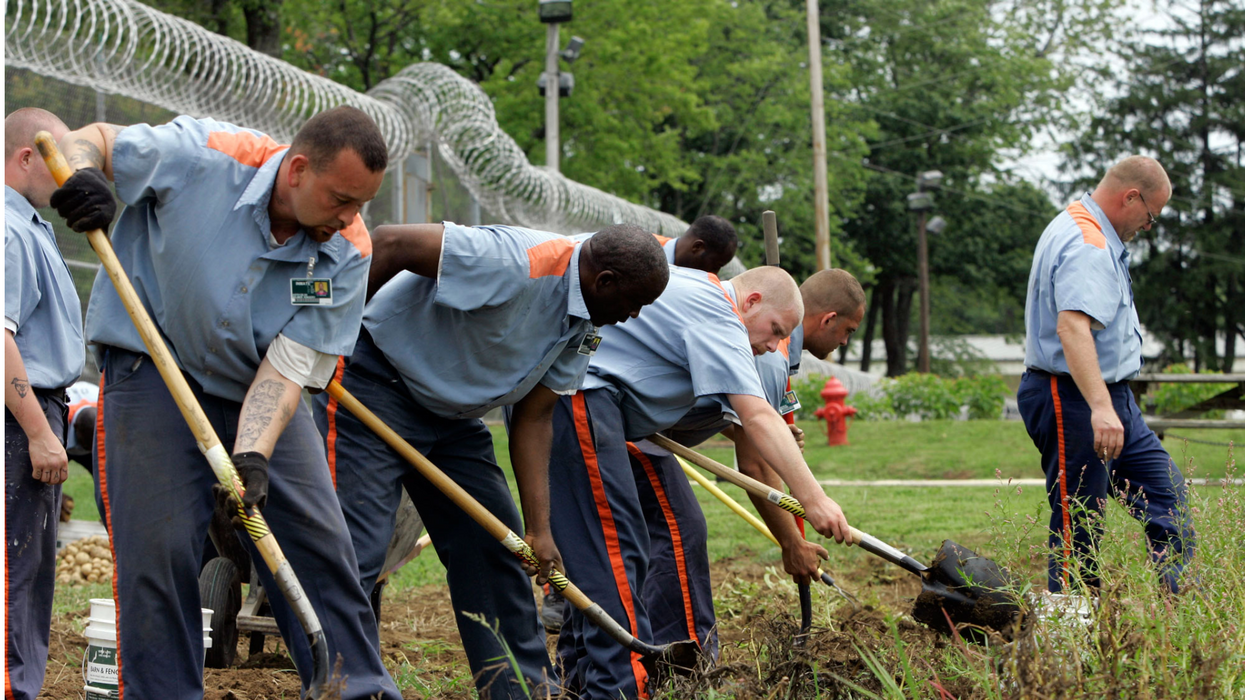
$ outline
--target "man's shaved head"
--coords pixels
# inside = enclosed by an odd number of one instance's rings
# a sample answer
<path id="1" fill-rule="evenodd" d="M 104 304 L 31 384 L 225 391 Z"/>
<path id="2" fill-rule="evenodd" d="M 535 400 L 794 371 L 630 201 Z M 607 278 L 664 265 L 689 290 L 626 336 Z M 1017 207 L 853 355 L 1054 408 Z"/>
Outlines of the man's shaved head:
<path id="1" fill-rule="evenodd" d="M 34 137 L 38 131 L 51 131 L 55 137 L 57 129 L 63 133 L 69 130 L 61 119 L 51 112 L 39 108 L 29 107 L 16 110 L 5 118 L 5 158 L 6 162 L 20 149 L 24 147 L 34 147 Z"/>
<path id="2" fill-rule="evenodd" d="M 1165 170 L 1155 159 L 1144 156 L 1130 156 L 1120 161 L 1111 167 L 1097 186 L 1101 188 L 1105 187 L 1115 189 L 1138 188 L 1148 199 L 1163 195 L 1165 201 L 1171 192 L 1171 183 Z"/>
<path id="3" fill-rule="evenodd" d="M 731 284 L 735 287 L 739 310 L 749 334 L 749 338 L 754 354 L 776 351 L 779 341 L 789 336 L 804 316 L 804 306 L 798 285 L 790 275 L 778 267 L 766 266 L 749 270 L 731 279 Z"/>
<path id="4" fill-rule="evenodd" d="M 864 291 L 857 279 L 851 273 L 841 269 L 822 270 L 809 277 L 800 287 L 804 308 L 803 326 L 804 330 L 803 348 L 819 359 L 824 359 L 836 349 L 846 344 L 852 333 L 856 331 L 863 319 L 866 300 Z"/>
<path id="5" fill-rule="evenodd" d="M 1108 219 L 1121 241 L 1128 243 L 1142 230 L 1148 230 L 1157 220 L 1172 195 L 1172 186 L 1165 170 L 1156 160 L 1143 156 L 1130 156 L 1118 162 L 1109 169 L 1091 195 Z"/>
<path id="6" fill-rule="evenodd" d="M 45 164 L 34 143 L 34 137 L 40 131 L 47 131 L 58 141 L 69 131 L 61 119 L 52 113 L 38 108 L 22 108 L 11 113 L 5 120 L 5 184 L 28 200 L 35 209 L 48 206 L 51 195 L 58 186 Z"/>
<path id="7" fill-rule="evenodd" d="M 842 269 L 831 269 L 817 272 L 808 278 L 799 288 L 803 300 L 805 316 L 835 312 L 841 315 L 852 315 L 866 302 L 865 292 L 857 279 L 850 273 Z"/>

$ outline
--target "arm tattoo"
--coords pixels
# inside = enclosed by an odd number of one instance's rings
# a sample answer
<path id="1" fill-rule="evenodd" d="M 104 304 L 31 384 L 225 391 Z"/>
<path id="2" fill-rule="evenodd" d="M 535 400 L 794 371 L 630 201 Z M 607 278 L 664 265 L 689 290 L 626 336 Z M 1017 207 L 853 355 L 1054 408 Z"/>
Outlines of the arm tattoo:
<path id="1" fill-rule="evenodd" d="M 275 379 L 266 379 L 251 389 L 246 399 L 244 410 L 240 422 L 239 432 L 235 445 L 235 452 L 250 451 L 259 441 L 276 416 L 277 410 L 282 408 L 282 419 L 286 421 L 293 415 L 289 406 L 281 406 L 285 391 L 285 385 Z"/>
<path id="2" fill-rule="evenodd" d="M 104 168 L 104 157 L 97 145 L 86 139 L 78 138 L 71 143 L 67 157 L 68 162 L 75 170 L 89 167 Z"/>
<path id="3" fill-rule="evenodd" d="M 25 398 L 28 392 L 29 386 L 28 381 L 20 378 L 14 378 L 11 382 L 18 394 L 20 398 Z"/>

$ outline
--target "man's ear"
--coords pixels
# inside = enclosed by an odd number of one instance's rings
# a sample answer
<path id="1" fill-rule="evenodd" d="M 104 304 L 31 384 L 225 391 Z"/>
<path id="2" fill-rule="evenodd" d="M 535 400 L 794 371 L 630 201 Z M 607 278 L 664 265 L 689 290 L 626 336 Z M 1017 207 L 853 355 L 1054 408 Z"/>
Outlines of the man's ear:
<path id="1" fill-rule="evenodd" d="M 703 253 L 706 249 L 706 245 L 704 241 L 700 239 L 695 239 L 691 247 L 691 252 L 698 255 Z"/>
<path id="2" fill-rule="evenodd" d="M 831 311 L 823 315 L 818 325 L 821 328 L 827 328 L 833 324 L 837 318 L 837 312 Z"/>
<path id="3" fill-rule="evenodd" d="M 612 288 L 617 287 L 618 283 L 617 273 L 609 269 L 600 272 L 595 276 L 593 286 L 598 293 L 603 292 Z"/>
<path id="4" fill-rule="evenodd" d="M 760 304 L 763 300 L 763 296 L 761 292 L 757 291 L 752 291 L 745 296 L 739 305 L 741 313 L 747 312 L 755 306 Z"/>
<path id="5" fill-rule="evenodd" d="M 309 160 L 304 154 L 297 154 L 290 157 L 290 161 L 287 178 L 287 182 L 290 187 L 299 187 L 310 168 Z"/>

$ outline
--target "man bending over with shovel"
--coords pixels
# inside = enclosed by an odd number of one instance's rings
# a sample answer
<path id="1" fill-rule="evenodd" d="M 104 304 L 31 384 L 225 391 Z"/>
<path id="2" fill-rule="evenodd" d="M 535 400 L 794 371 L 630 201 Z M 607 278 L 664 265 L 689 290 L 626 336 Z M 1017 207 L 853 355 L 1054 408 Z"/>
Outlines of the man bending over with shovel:
<path id="1" fill-rule="evenodd" d="M 650 552 L 649 515 L 665 512 L 667 506 L 685 510 L 698 507 L 684 475 L 651 471 L 629 443 L 674 426 L 702 396 L 725 395 L 764 457 L 792 487 L 817 531 L 842 543 L 848 525 L 838 505 L 825 495 L 807 468 L 788 427 L 765 398 L 753 356 L 774 351 L 804 317 L 799 291 L 792 277 L 775 267 L 751 270 L 725 284 L 701 271 L 673 267 L 667 290 L 640 318 L 623 326 L 604 329 L 601 349 L 590 363 L 583 391 L 560 399 L 554 414 L 554 448 L 550 466 L 552 527 L 570 577 L 609 614 L 642 640 L 654 635 L 644 596 Z M 636 698 L 644 693 L 648 675 L 640 660 L 572 610 L 559 639 L 559 658 L 570 688 L 585 698 Z"/>
<path id="2" fill-rule="evenodd" d="M 670 271 L 656 238 L 634 226 L 611 226 L 587 240 L 507 226 L 468 227 L 447 223 L 435 225 L 385 226 L 377 228 L 370 289 L 377 290 L 366 308 L 361 336 L 353 355 L 340 364 L 336 376 L 343 386 L 515 532 L 522 532 L 540 561 L 540 570 L 526 570 L 514 555 L 417 472 L 415 468 L 327 394 L 317 397 L 317 419 L 325 439 L 338 493 L 358 554 L 362 587 L 370 591 L 381 569 L 403 487 L 409 493 L 444 564 L 460 633 L 481 696 L 493 698 L 527 697 L 491 628 L 497 627 L 529 685 L 551 681 L 551 667 L 528 576 L 544 583 L 551 567 L 563 568 L 549 528 L 548 468 L 554 406 L 560 397 L 576 392 L 600 340 L 596 327 L 634 319 L 665 287 Z M 522 523 L 495 455 L 491 434 L 480 418 L 492 408 L 513 405 L 510 452 L 523 509 Z M 482 614 L 486 624 L 465 616 Z"/>
<path id="3" fill-rule="evenodd" d="M 356 340 L 363 307 L 371 243 L 358 211 L 377 192 L 387 163 L 387 146 L 373 120 L 356 108 L 340 107 L 312 116 L 286 148 L 263 134 L 211 120 L 180 117 L 163 126 L 92 124 L 61 139 L 61 149 L 76 172 L 51 199 L 74 231 L 107 228 L 116 212 L 109 179 L 126 206 L 111 237 L 114 249 L 216 432 L 233 450 L 232 460 L 245 484 L 245 505 L 261 507 L 323 625 L 330 659 L 341 661 L 342 698 L 401 697 L 378 656 L 376 620 L 358 579 L 354 551 L 329 478 L 323 445 L 301 396 L 302 387 L 326 387 L 338 355 L 349 354 Z M 109 277 L 101 272 L 94 283 L 85 329 L 101 364 L 101 392 L 97 407 L 97 491 L 114 550 L 118 627 L 118 684 L 125 700 L 186 700 L 203 697 L 203 641 L 198 578 L 205 535 L 216 504 L 210 487 L 217 481 L 128 315 Z M 285 598 L 272 594 L 268 599 L 306 690 L 314 664 L 306 636 Z M 265 566 L 259 566 L 260 579 L 271 594 L 279 590 Z"/>
<path id="4" fill-rule="evenodd" d="M 695 499 L 685 504 L 670 501 L 661 518 L 648 517 L 652 544 L 649 577 L 643 592 L 656 645 L 694 637 L 702 641 L 708 653 L 714 652 L 716 622 L 708 570 L 706 522 Z M 816 272 L 799 287 L 804 309 L 802 321 L 776 351 L 756 356 L 755 363 L 767 402 L 784 417 L 798 409 L 787 379 L 798 370 L 803 345 L 817 359 L 824 359 L 835 349 L 845 345 L 864 319 L 865 295 L 857 279 L 843 269 Z M 783 481 L 767 463 L 733 411 L 728 395 L 704 396 L 666 435 L 676 442 L 693 447 L 721 432 L 735 442 L 741 472 L 781 490 Z M 807 541 L 792 515 L 757 495 L 749 496 L 782 547 L 784 570 L 803 585 L 816 578 L 820 560 L 828 556 L 822 546 Z M 676 479 L 684 475 L 673 454 L 643 439 L 628 448 L 646 471 Z M 677 528 L 682 548 L 677 552 L 666 532 Z"/>

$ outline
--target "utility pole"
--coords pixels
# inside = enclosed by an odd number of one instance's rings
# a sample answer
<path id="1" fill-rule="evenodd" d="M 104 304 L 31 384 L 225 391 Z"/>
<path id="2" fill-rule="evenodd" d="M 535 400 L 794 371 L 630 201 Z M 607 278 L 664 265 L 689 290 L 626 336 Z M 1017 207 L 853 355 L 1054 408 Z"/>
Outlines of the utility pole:
<path id="1" fill-rule="evenodd" d="M 560 87 L 559 62 L 559 22 L 547 23 L 547 41 L 545 61 L 546 86 L 545 99 L 546 166 L 554 172 L 559 172 L 560 168 L 559 100 Z"/>
<path id="2" fill-rule="evenodd" d="M 921 173 L 917 178 L 917 192 L 907 195 L 908 210 L 918 213 L 918 268 L 920 303 L 919 316 L 919 336 L 917 366 L 918 371 L 922 373 L 930 373 L 929 329 L 930 321 L 930 296 L 927 227 L 927 213 L 934 208 L 934 198 L 931 192 L 940 188 L 943 175 L 940 171 L 932 170 Z M 929 224 L 929 229 L 939 234 L 946 226 L 945 220 L 936 216 Z"/>
<path id="3" fill-rule="evenodd" d="M 826 141 L 819 12 L 819 0 L 806 0 L 808 33 L 813 142 L 814 179 L 815 237 L 816 263 L 818 270 L 831 269 L 832 263 L 829 230 L 827 166 L 826 161 Z"/>

